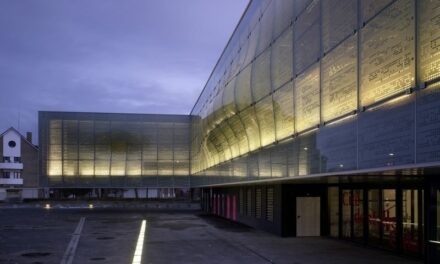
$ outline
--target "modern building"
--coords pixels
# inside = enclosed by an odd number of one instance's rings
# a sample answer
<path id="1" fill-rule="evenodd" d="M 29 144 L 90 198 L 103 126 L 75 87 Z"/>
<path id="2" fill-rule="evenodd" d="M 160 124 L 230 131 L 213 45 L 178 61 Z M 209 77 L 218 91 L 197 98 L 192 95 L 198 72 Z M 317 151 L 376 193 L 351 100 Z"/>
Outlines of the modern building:
<path id="1" fill-rule="evenodd" d="M 440 263 L 440 102 L 440 1 L 426 0 L 252 0 L 249 4 L 192 110 L 189 117 L 182 117 L 182 131 L 189 139 L 191 146 L 181 143 L 191 155 L 185 159 L 186 166 L 181 178 L 188 187 L 200 189 L 203 209 L 220 216 L 284 236 L 329 236 L 425 259 L 427 263 Z M 151 163 L 145 163 L 144 144 L 139 142 L 141 135 L 157 127 L 157 137 L 164 136 L 166 141 L 171 139 L 172 126 L 159 130 L 163 116 L 139 115 L 130 117 L 141 121 L 122 123 L 127 116 L 103 114 L 40 113 L 41 174 L 50 187 L 84 186 L 155 187 L 177 187 L 174 174 L 177 163 L 169 147 L 165 164 L 161 162 L 159 142 Z M 136 125 L 135 133 L 126 133 L 130 124 Z M 144 124 L 143 117 L 156 120 Z M 132 151 L 137 158 L 130 159 Z"/>
<path id="2" fill-rule="evenodd" d="M 38 147 L 32 144 L 32 135 L 29 131 L 25 137 L 22 135 L 15 129 L 12 126 L 0 135 L 0 176 L 0 201 L 30 199 L 34 199 L 38 198 L 40 193 L 39 186 L 38 163 Z"/>
<path id="3" fill-rule="evenodd" d="M 173 198 L 184 197 L 189 194 L 190 180 L 189 175 L 190 117 L 182 115 L 111 114 L 99 113 L 44 112 L 39 112 L 41 181 L 44 187 L 49 188 L 50 197 L 63 198 L 75 196 L 133 198 Z"/>
<path id="4" fill-rule="evenodd" d="M 284 236 L 326 236 L 353 241 L 427 259 L 431 263 L 440 263 L 440 78 L 439 22 L 440 2 L 428 0 L 387 0 L 379 1 L 361 0 L 285 0 L 252 0 L 221 56 L 192 111 L 191 186 L 203 188 L 203 203 L 206 211 Z"/>

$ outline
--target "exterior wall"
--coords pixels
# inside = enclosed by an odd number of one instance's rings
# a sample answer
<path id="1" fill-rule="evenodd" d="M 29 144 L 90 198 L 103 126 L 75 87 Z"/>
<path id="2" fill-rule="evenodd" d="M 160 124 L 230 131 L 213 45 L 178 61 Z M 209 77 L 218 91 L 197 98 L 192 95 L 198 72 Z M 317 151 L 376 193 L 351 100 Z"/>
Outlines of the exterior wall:
<path id="1" fill-rule="evenodd" d="M 3 138 L 0 138 L 0 149 L 3 150 Z M 3 161 L 3 151 L 1 151 L 0 154 L 0 161 Z"/>
<path id="2" fill-rule="evenodd" d="M 40 190 L 37 188 L 23 188 L 21 194 L 21 198 L 24 199 L 36 199 L 40 198 Z"/>
<path id="3" fill-rule="evenodd" d="M 189 116 L 177 115 L 112 114 L 87 113 L 45 112 L 39 112 L 41 182 L 44 186 L 64 188 L 129 188 L 148 187 L 171 188 L 189 188 Z"/>
<path id="4" fill-rule="evenodd" d="M 440 94 L 439 71 L 440 51 L 432 45 L 440 34 L 440 28 L 433 18 L 439 15 L 439 2 L 426 0 L 353 1 L 349 0 L 315 1 L 251 1 L 192 111 L 191 183 L 194 187 L 226 183 L 324 174 L 353 173 L 440 165 L 439 128 Z"/>
<path id="5" fill-rule="evenodd" d="M 2 163 L 2 169 L 0 169 L 0 173 L 3 177 L 3 172 L 8 172 L 11 174 L 9 179 L 2 179 L 4 189 L 2 189 L 4 195 L 0 195 L 0 200 L 7 200 L 34 199 L 39 197 L 39 188 L 38 161 L 38 152 L 37 148 L 28 142 L 21 136 L 19 132 L 11 128 L 6 131 L 0 138 L 0 150 L 1 148 L 0 161 L 5 156 L 9 157 L 11 161 Z M 10 147 L 8 143 L 13 140 L 16 144 L 15 147 Z M 19 162 L 14 160 L 15 157 L 20 158 Z"/>
<path id="6" fill-rule="evenodd" d="M 282 223 L 282 189 L 281 185 L 250 185 L 248 186 L 216 188 L 206 188 L 202 189 L 202 193 L 201 206 L 204 211 L 223 217 L 232 221 L 241 223 L 252 227 L 257 228 L 280 235 L 284 235 Z"/>
<path id="7" fill-rule="evenodd" d="M 14 157 L 21 157 L 21 146 L 22 142 L 21 140 L 21 136 L 11 129 L 10 131 L 3 135 L 3 147 L 2 151 L 4 156 L 7 156 L 11 157 L 11 162 L 13 162 Z M 7 144 L 11 141 L 15 141 L 16 145 L 15 147 L 11 147 Z"/>
<path id="8" fill-rule="evenodd" d="M 34 147 L 29 144 L 22 139 L 21 140 L 21 158 L 23 165 L 22 175 L 23 181 L 23 188 L 36 188 L 40 187 L 39 183 L 38 164 L 38 150 Z"/>

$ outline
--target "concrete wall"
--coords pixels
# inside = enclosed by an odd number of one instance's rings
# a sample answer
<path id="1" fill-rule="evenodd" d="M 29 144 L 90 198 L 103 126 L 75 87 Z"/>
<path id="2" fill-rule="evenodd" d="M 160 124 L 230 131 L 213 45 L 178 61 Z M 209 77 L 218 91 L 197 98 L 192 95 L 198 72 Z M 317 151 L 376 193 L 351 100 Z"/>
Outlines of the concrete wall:
<path id="1" fill-rule="evenodd" d="M 3 135 L 3 145 L 2 147 L 3 155 L 11 157 L 11 162 L 13 162 L 14 157 L 20 157 L 21 155 L 21 146 L 22 144 L 20 135 L 18 134 L 13 130 L 9 130 L 8 132 Z M 7 143 L 11 141 L 15 141 L 16 145 L 15 147 L 10 147 Z"/>
<path id="2" fill-rule="evenodd" d="M 34 147 L 29 144 L 22 138 L 21 149 L 21 154 L 23 166 L 22 176 L 23 180 L 23 187 L 27 188 L 32 187 L 39 187 L 38 163 L 38 150 Z"/>

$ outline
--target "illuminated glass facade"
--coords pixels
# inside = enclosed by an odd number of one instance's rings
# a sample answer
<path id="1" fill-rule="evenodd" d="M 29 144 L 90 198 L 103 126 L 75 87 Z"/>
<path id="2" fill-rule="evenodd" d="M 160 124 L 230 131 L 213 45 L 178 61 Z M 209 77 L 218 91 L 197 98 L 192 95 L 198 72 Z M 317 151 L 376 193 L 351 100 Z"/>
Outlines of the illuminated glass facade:
<path id="1" fill-rule="evenodd" d="M 86 187 L 133 188 L 141 187 L 178 188 L 189 188 L 189 134 L 190 120 L 188 116 L 168 115 L 122 114 L 49 112 L 40 112 L 39 118 L 40 128 L 41 174 L 47 186 L 68 188 L 77 187 L 82 188 Z"/>
<path id="2" fill-rule="evenodd" d="M 319 208 L 308 215 L 313 223 L 318 219 L 319 235 L 335 237 L 427 259 L 427 263 L 437 263 L 440 258 L 440 197 L 440 43 L 440 0 L 251 0 L 248 6 L 202 91 L 189 116 L 66 113 L 40 112 L 40 160 L 43 179 L 52 187 L 183 187 L 200 188 L 202 209 L 211 213 L 285 236 L 297 236 L 301 227 L 298 213 L 305 213 L 307 208 Z"/>
<path id="3" fill-rule="evenodd" d="M 198 186 L 244 181 L 377 169 L 388 169 L 403 166 L 422 166 L 426 163 L 440 163 L 440 122 L 438 115 L 440 108 L 440 50 L 437 44 L 440 31 L 436 18 L 440 15 L 440 1 L 420 0 L 355 1 L 351 0 L 302 0 L 294 1 L 272 0 L 251 1 L 192 111 L 192 141 L 191 162 L 192 184 Z"/>

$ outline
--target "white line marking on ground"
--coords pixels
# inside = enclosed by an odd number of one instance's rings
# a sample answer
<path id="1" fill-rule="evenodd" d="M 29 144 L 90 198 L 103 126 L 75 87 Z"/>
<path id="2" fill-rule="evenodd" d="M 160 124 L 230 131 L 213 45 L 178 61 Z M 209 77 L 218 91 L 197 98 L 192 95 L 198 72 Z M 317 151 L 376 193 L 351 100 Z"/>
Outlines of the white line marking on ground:
<path id="1" fill-rule="evenodd" d="M 74 232 L 63 257 L 60 263 L 61 264 L 71 264 L 73 261 L 76 251 L 80 237 L 85 221 L 85 217 L 81 217 L 81 218 Z"/>
<path id="2" fill-rule="evenodd" d="M 146 224 L 146 220 L 143 220 L 141 226 L 140 232 L 138 238 L 136 248 L 135 250 L 133 259 L 132 264 L 139 264 L 141 263 L 143 248 L 145 234 Z"/>

